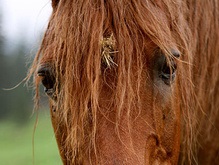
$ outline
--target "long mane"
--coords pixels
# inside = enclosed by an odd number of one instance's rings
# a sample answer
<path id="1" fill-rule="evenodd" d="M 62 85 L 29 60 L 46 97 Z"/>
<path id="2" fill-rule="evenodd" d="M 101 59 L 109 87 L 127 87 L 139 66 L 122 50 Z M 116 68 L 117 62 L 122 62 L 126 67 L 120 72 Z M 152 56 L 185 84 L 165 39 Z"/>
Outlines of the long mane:
<path id="1" fill-rule="evenodd" d="M 146 0 L 110 0 L 106 1 L 102 0 L 98 1 L 90 0 L 61 0 L 63 6 L 59 6 L 54 7 L 52 15 L 40 49 L 30 70 L 29 76 L 34 75 L 36 76 L 35 85 L 39 87 L 39 79 L 36 74 L 37 67 L 44 64 L 49 63 L 53 65 L 53 71 L 56 76 L 56 92 L 57 102 L 53 104 L 57 110 L 56 114 L 60 120 L 56 125 L 67 132 L 61 138 L 65 139 L 60 146 L 64 146 L 61 151 L 74 164 L 82 164 L 84 153 L 88 153 L 94 150 L 97 154 L 96 142 L 96 130 L 98 123 L 97 116 L 97 112 L 103 109 L 116 109 L 116 125 L 118 126 L 121 121 L 121 115 L 130 115 L 132 107 L 137 106 L 140 111 L 142 103 L 140 99 L 141 91 L 141 85 L 144 80 L 142 75 L 149 75 L 145 69 L 145 65 L 148 65 L 146 48 L 148 50 L 151 44 L 155 44 L 159 48 L 166 53 L 167 58 L 170 58 L 170 47 L 174 45 L 178 47 L 182 55 L 181 61 L 179 65 L 178 87 L 180 92 L 180 104 L 182 116 L 182 137 L 180 162 L 186 164 L 192 164 L 196 161 L 198 145 L 197 141 L 200 136 L 208 136 L 215 128 L 214 123 L 218 115 L 219 105 L 219 80 L 218 76 L 219 62 L 218 58 L 219 52 L 219 22 L 219 2 L 216 0 L 204 0 L 200 1 L 190 0 L 184 1 L 166 0 L 162 1 Z M 103 44 L 105 39 L 111 39 L 113 43 L 109 52 L 112 56 L 110 69 L 103 61 Z M 105 107 L 102 107 L 103 100 L 99 97 L 103 87 L 107 88 L 108 94 L 110 99 L 104 103 Z M 202 127 L 206 127 L 207 132 L 202 132 Z M 138 72 L 136 74 L 134 66 L 138 68 Z M 205 91 L 216 91 L 218 92 L 207 92 Z"/>

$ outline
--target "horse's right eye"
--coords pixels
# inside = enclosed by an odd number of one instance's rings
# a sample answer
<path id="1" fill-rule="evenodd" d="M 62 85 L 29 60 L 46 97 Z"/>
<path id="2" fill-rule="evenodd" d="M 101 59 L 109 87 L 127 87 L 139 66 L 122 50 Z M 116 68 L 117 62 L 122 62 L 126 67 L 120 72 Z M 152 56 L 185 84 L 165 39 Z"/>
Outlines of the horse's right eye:
<path id="1" fill-rule="evenodd" d="M 53 73 L 52 72 L 51 68 L 43 66 L 39 68 L 37 72 L 37 74 L 40 78 L 41 76 L 43 87 L 44 85 L 44 90 L 47 95 L 52 98 L 54 98 L 55 88 L 55 77 Z"/>

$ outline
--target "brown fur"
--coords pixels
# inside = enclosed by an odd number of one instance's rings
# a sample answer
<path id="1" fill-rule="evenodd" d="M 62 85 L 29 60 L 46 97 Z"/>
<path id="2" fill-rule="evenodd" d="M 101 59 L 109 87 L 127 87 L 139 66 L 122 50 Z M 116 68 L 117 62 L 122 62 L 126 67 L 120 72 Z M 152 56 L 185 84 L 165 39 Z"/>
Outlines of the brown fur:
<path id="1" fill-rule="evenodd" d="M 218 72 L 219 66 L 219 0 L 189 0 L 185 1 L 173 0 L 109 0 L 105 1 L 101 0 L 59 0 L 53 0 L 53 12 L 39 52 L 35 59 L 29 75 L 35 74 L 36 86 L 39 86 L 40 78 L 36 74 L 38 68 L 44 65 L 49 65 L 53 68 L 53 72 L 56 76 L 56 89 L 55 94 L 57 99 L 51 101 L 51 116 L 61 156 L 64 164 L 178 164 L 213 164 L 219 162 L 219 131 L 219 115 L 219 76 Z M 178 65 L 176 80 L 169 88 L 156 83 L 152 73 L 154 54 L 158 48 L 165 53 L 166 58 L 171 59 L 171 48 L 177 48 L 181 53 L 180 60 L 176 60 Z M 103 63 L 104 40 L 113 36 L 113 46 L 108 49 L 108 54 L 112 55 L 110 68 Z"/>

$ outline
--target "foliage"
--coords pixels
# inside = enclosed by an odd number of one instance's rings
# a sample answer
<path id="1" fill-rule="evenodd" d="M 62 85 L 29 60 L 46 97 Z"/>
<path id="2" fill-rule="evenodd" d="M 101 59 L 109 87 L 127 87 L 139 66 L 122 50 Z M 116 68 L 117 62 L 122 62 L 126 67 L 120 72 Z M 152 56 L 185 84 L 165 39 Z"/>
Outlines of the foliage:
<path id="1" fill-rule="evenodd" d="M 0 106 L 0 120 L 10 119 L 15 122 L 23 124 L 27 121 L 30 116 L 32 112 L 32 95 L 23 84 L 13 89 L 9 90 L 7 89 L 13 88 L 23 80 L 26 76 L 28 66 L 26 64 L 27 60 L 25 56 L 30 55 L 30 49 L 28 44 L 21 40 L 17 45 L 12 44 L 10 45 L 5 44 L 6 40 L 1 33 L 1 27 L 0 29 Z M 1 24 L 1 19 L 0 22 Z"/>
<path id="2" fill-rule="evenodd" d="M 8 90 L 4 90 L 11 88 L 15 86 L 25 78 L 27 69 L 26 67 L 24 55 L 25 49 L 23 45 L 18 45 L 20 46 L 16 48 L 11 55 L 5 55 L 6 53 L 0 55 L 0 77 L 1 75 L 0 84 L 0 100 L 1 104 L 0 113 L 0 119 L 10 118 L 16 121 L 22 122 L 26 121 L 31 114 L 31 109 L 32 109 L 31 105 L 32 103 L 31 99 L 32 97 L 30 93 L 28 93 L 27 88 L 21 85 L 14 89 Z"/>

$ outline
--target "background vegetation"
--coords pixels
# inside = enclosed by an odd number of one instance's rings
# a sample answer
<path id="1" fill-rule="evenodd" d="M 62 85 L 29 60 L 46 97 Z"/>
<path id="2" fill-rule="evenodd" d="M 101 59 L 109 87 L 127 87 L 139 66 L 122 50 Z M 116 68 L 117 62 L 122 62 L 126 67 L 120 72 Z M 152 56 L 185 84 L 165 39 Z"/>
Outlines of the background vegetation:
<path id="1" fill-rule="evenodd" d="M 33 128 L 34 122 L 32 121 L 22 126 L 18 125 L 14 122 L 8 121 L 0 122 L 0 164 L 5 165 L 30 165 L 34 163 L 36 165 L 62 165 L 61 161 L 59 157 L 55 139 L 50 122 L 50 119 L 48 113 L 41 114 L 39 117 L 39 123 L 36 130 L 35 135 L 33 135 Z M 33 148 L 32 141 L 33 136 L 34 138 L 34 146 Z M 33 149 L 34 151 L 34 157 L 33 154 Z"/>
<path id="2" fill-rule="evenodd" d="M 28 61 L 31 61 L 30 54 L 35 54 L 30 45 L 21 39 L 17 39 L 16 44 L 12 45 L 7 45 L 1 27 L 1 12 L 0 14 L 0 164 L 5 165 L 30 165 L 34 163 L 36 165 L 59 165 L 61 164 L 55 139 L 50 121 L 49 110 L 46 105 L 47 100 L 43 101 L 43 107 L 38 111 L 39 115 L 38 125 L 35 134 L 33 135 L 36 116 L 36 112 L 32 116 L 33 104 L 33 91 L 25 87 L 23 83 L 16 88 L 9 90 L 5 90 L 13 87 L 20 83 L 26 76 L 28 68 Z M 34 146 L 33 148 L 32 141 L 34 137 Z M 34 150 L 34 156 L 32 155 Z"/>

